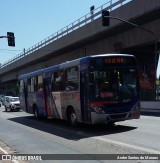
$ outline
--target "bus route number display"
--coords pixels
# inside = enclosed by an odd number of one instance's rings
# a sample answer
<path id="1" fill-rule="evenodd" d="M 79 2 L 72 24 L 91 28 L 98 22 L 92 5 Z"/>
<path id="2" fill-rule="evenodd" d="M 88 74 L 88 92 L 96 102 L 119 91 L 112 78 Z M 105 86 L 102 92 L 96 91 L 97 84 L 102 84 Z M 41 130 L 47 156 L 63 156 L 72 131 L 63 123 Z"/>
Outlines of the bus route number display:
<path id="1" fill-rule="evenodd" d="M 120 57 L 115 57 L 117 58 L 105 58 L 105 60 L 104 60 L 106 64 L 121 64 L 125 63 L 125 59 Z"/>

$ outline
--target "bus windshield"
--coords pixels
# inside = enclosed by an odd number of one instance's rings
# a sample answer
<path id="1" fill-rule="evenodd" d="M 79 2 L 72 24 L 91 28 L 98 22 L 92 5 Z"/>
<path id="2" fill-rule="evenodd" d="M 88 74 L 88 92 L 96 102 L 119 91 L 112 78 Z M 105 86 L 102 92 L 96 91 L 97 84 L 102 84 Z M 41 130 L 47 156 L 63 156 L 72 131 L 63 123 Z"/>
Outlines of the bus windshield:
<path id="1" fill-rule="evenodd" d="M 90 90 L 91 90 L 91 98 L 97 100 L 103 100 L 101 99 L 110 100 L 130 100 L 136 96 L 138 95 L 138 89 L 137 74 L 137 70 L 133 68 L 123 69 L 117 69 L 113 68 L 113 69 L 104 70 L 100 70 L 91 72 L 91 78 L 90 83 L 92 87 Z"/>

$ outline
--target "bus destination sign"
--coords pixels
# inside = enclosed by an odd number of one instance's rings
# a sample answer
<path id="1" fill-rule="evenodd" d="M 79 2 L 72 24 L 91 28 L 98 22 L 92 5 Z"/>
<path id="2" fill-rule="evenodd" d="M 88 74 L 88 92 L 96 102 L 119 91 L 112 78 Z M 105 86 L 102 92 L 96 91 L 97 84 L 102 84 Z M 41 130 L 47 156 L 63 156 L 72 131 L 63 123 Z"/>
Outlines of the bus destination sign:
<path id="1" fill-rule="evenodd" d="M 106 64 L 118 64 L 125 63 L 125 58 L 119 57 L 109 57 L 111 58 L 107 57 L 109 58 L 105 58 L 105 60 L 104 60 Z"/>

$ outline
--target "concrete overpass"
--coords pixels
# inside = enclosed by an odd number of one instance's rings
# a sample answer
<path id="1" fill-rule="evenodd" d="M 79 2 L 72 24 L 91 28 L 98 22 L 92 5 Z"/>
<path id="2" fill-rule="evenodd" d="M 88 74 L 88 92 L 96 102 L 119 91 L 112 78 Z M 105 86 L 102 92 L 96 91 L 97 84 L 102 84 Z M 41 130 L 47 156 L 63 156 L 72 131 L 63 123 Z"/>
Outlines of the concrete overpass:
<path id="1" fill-rule="evenodd" d="M 115 3 L 113 3 L 112 0 L 104 5 L 94 10 L 93 14 L 90 13 L 79 19 L 42 41 L 30 48 L 25 51 L 9 61 L 1 65 L 0 72 L 0 81 L 1 85 L 8 83 L 12 83 L 17 80 L 18 75 L 36 70 L 60 63 L 77 58 L 87 55 L 95 54 L 108 53 L 123 53 L 134 54 L 137 58 L 139 63 L 139 67 L 141 80 L 141 87 L 144 93 L 144 98 L 148 97 L 148 93 L 150 93 L 150 98 L 152 93 L 153 94 L 155 74 L 154 73 L 155 69 L 155 65 L 157 65 L 158 57 L 158 51 L 160 47 L 159 45 L 160 33 L 160 0 L 140 0 L 132 0 L 128 2 L 128 0 L 120 0 Z M 118 17 L 126 20 L 136 24 L 151 31 L 155 34 L 158 39 L 156 40 L 151 33 L 147 32 L 135 27 L 120 21 L 113 19 L 110 20 L 110 27 L 103 27 L 101 20 L 101 13 L 103 9 L 109 10 L 111 16 Z M 155 51 L 155 43 L 157 45 L 156 54 Z"/>

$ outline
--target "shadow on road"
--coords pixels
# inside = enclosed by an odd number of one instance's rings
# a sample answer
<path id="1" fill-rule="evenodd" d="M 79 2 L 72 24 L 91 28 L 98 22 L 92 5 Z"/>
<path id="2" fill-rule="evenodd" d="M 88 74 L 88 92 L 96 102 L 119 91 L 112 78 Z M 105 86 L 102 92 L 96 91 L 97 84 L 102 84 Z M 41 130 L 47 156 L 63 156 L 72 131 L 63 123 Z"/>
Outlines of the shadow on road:
<path id="1" fill-rule="evenodd" d="M 72 127 L 67 121 L 59 120 L 49 120 L 45 119 L 41 120 L 37 120 L 34 116 L 23 116 L 25 117 L 20 117 L 12 118 L 8 119 L 8 120 L 24 125 L 41 131 L 58 136 L 62 137 L 66 139 L 73 140 L 77 140 L 89 137 L 99 136 L 115 134 L 125 132 L 136 129 L 136 127 L 128 126 L 124 125 L 120 125 L 108 126 L 106 124 L 94 125 L 80 125 L 76 128 Z"/>

